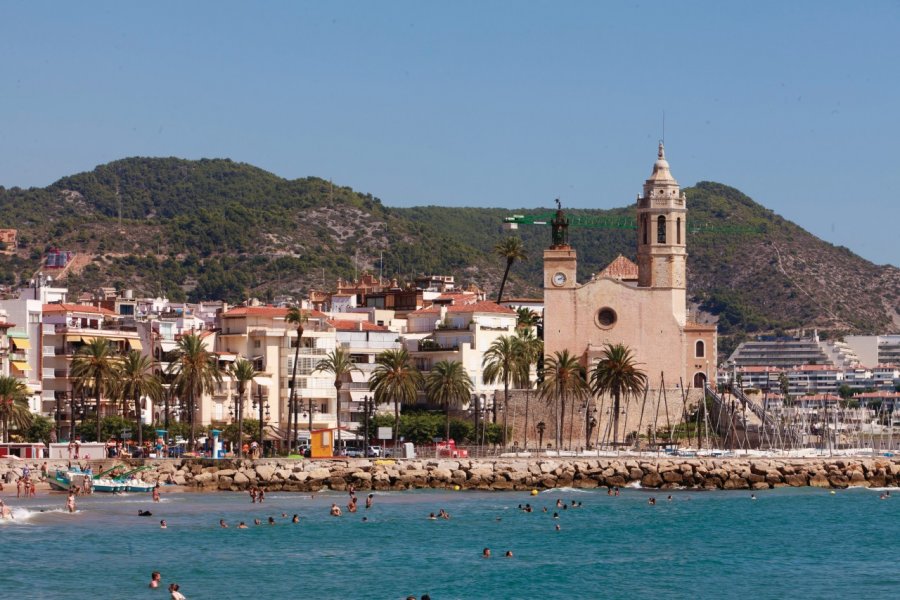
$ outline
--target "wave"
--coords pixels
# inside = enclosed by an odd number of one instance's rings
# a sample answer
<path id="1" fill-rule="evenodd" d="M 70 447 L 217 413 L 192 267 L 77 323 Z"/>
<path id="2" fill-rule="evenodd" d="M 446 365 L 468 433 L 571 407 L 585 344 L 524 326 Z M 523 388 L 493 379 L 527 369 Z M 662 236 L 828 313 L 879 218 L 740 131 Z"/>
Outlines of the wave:
<path id="1" fill-rule="evenodd" d="M 592 493 L 589 489 L 578 488 L 572 487 L 560 487 L 558 488 L 552 488 L 544 490 L 540 493 L 544 494 L 548 493 L 553 494 L 570 493 L 583 494 Z"/>

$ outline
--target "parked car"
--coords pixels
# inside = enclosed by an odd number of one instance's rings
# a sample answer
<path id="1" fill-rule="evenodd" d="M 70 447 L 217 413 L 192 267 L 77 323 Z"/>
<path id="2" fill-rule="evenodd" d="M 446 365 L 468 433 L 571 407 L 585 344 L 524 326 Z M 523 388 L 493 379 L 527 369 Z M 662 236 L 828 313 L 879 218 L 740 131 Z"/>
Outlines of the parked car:
<path id="1" fill-rule="evenodd" d="M 381 457 L 383 453 L 383 448 L 379 445 L 372 445 L 368 447 L 368 455 L 371 457 Z"/>

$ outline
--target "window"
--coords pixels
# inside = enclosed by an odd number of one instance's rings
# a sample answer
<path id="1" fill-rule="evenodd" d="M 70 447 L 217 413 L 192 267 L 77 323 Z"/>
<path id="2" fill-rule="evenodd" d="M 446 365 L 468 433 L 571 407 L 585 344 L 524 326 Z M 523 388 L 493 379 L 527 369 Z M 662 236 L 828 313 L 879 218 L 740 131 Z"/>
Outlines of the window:
<path id="1" fill-rule="evenodd" d="M 666 219 L 664 215 L 660 215 L 657 220 L 657 244 L 666 244 Z"/>
<path id="2" fill-rule="evenodd" d="M 706 381 L 706 376 L 701 371 L 695 374 L 693 381 L 693 388 L 704 388 Z"/>
<path id="3" fill-rule="evenodd" d="M 705 345 L 702 340 L 698 340 L 695 345 L 695 358 L 701 358 L 705 357 Z"/>
<path id="4" fill-rule="evenodd" d="M 648 230 L 647 216 L 643 215 L 641 220 L 641 224 L 643 239 L 643 244 L 648 244 L 648 233 L 647 228 Z"/>
<path id="5" fill-rule="evenodd" d="M 259 340 L 254 340 L 254 348 L 258 348 L 257 349 L 261 347 L 261 341 Z"/>
<path id="6" fill-rule="evenodd" d="M 617 322 L 617 316 L 615 311 L 607 306 L 599 310 L 596 317 L 596 323 L 600 328 L 607 329 L 612 327 Z"/>
<path id="7" fill-rule="evenodd" d="M 682 235 L 681 230 L 681 219 L 679 218 L 677 219 L 676 220 L 676 228 L 677 244 L 681 244 L 682 243 L 681 238 Z"/>

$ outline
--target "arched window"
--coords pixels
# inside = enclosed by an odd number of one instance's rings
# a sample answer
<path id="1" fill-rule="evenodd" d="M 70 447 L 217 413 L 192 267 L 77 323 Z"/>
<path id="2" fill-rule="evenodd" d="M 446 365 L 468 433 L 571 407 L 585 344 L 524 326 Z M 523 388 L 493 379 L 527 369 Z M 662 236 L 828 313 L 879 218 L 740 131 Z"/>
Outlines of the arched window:
<path id="1" fill-rule="evenodd" d="M 705 345 L 702 340 L 698 340 L 695 345 L 695 358 L 701 358 L 705 357 Z"/>
<path id="2" fill-rule="evenodd" d="M 641 221 L 641 225 L 643 238 L 643 244 L 648 244 L 648 220 L 646 215 L 642 215 Z"/>
<path id="3" fill-rule="evenodd" d="M 657 220 L 657 244 L 666 244 L 666 219 L 664 215 L 660 215 Z"/>
<path id="4" fill-rule="evenodd" d="M 681 219 L 677 217 L 676 224 L 676 228 L 677 244 L 681 244 L 682 243 L 681 236 Z"/>
<path id="5" fill-rule="evenodd" d="M 704 373 L 699 372 L 694 375 L 693 381 L 693 388 L 705 388 L 706 377 Z"/>

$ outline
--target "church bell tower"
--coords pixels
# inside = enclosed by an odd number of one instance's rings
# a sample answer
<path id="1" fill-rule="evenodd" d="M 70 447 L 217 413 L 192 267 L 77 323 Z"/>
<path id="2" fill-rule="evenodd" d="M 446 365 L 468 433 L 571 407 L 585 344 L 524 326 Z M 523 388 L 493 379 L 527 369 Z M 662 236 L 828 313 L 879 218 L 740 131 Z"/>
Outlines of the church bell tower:
<path id="1" fill-rule="evenodd" d="M 637 198 L 638 237 L 638 286 L 650 288 L 680 290 L 683 294 L 686 287 L 686 198 L 670 171 L 665 155 L 664 146 L 661 141 L 658 148 L 658 156 L 649 179 L 643 184 L 643 195 Z"/>

